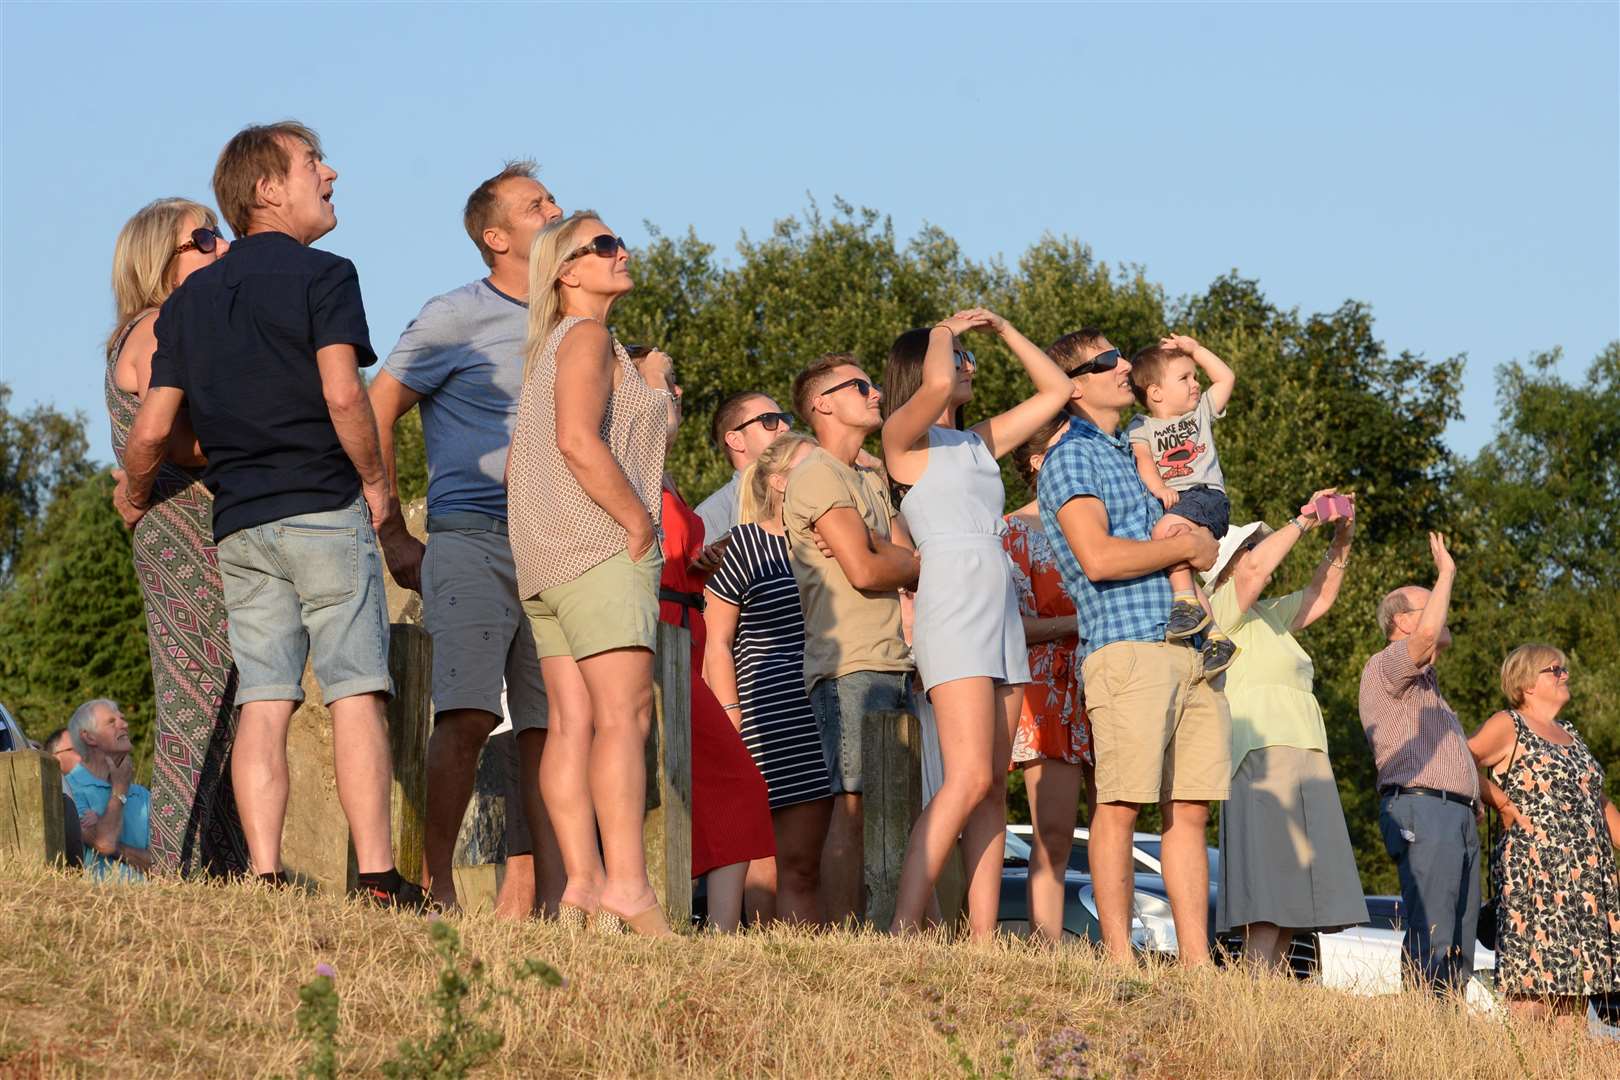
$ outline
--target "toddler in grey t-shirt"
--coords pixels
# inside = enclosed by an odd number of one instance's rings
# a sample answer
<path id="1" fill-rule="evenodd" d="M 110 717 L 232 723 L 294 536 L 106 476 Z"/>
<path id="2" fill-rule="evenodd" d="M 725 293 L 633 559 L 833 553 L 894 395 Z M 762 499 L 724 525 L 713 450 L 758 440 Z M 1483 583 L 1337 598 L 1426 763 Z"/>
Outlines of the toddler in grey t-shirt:
<path id="1" fill-rule="evenodd" d="M 1142 481 L 1167 511 L 1152 533 L 1156 540 L 1193 528 L 1205 528 L 1218 541 L 1228 530 L 1230 507 L 1214 438 L 1214 421 L 1222 417 L 1237 377 L 1228 365 L 1189 335 L 1172 335 L 1132 357 L 1130 377 L 1136 397 L 1145 410 L 1125 427 Z M 1206 676 L 1228 668 L 1238 650 L 1212 619 L 1207 598 L 1197 587 L 1190 564 L 1172 566 L 1169 575 L 1174 596 L 1166 636 L 1174 640 L 1205 632 L 1203 657 Z M 1200 368 L 1210 377 L 1210 387 L 1203 391 L 1197 378 Z"/>

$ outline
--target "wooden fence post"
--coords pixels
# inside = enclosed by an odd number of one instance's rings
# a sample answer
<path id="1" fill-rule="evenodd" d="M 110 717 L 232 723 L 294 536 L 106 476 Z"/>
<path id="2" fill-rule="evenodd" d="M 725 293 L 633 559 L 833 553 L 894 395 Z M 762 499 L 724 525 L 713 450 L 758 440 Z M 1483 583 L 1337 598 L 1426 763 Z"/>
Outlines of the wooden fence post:
<path id="1" fill-rule="evenodd" d="M 31 749 L 0 753 L 0 853 L 32 862 L 36 860 L 54 866 L 65 858 L 64 808 L 62 779 L 58 763 L 52 755 Z"/>
<path id="2" fill-rule="evenodd" d="M 391 787 L 390 808 L 395 864 L 403 877 L 420 885 L 423 879 L 426 802 L 426 752 L 432 725 L 432 638 L 421 626 L 394 622 L 390 628 L 389 667 L 395 691 L 388 704 L 387 715 L 393 778 Z"/>
<path id="3" fill-rule="evenodd" d="M 862 806 L 864 822 L 864 875 L 867 894 L 866 921 L 876 929 L 887 930 L 893 919 L 899 879 L 910 832 L 922 806 L 921 727 L 917 717 L 908 712 L 882 711 L 865 714 L 862 724 Z"/>
<path id="4" fill-rule="evenodd" d="M 649 879 L 659 896 L 671 927 L 678 929 L 691 923 L 691 824 L 692 802 L 691 752 L 691 647 L 689 630 L 660 621 L 654 669 L 654 712 L 648 740 L 648 811 L 644 829 L 644 843 Z"/>

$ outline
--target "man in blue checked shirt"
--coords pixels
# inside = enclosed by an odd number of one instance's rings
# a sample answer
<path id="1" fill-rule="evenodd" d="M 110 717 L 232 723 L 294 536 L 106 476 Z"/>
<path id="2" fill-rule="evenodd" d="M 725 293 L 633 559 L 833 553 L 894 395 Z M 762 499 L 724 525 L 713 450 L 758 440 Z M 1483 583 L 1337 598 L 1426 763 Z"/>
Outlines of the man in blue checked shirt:
<path id="1" fill-rule="evenodd" d="M 1203 680 L 1199 654 L 1184 641 L 1164 638 L 1173 594 L 1165 570 L 1183 560 L 1202 570 L 1213 565 L 1218 547 L 1205 530 L 1194 530 L 1158 541 L 1150 536 L 1163 511 L 1139 479 L 1128 441 L 1120 433 L 1121 413 L 1134 403 L 1127 360 L 1097 330 L 1082 330 L 1059 339 L 1048 352 L 1075 382 L 1070 431 L 1045 457 L 1038 490 L 1041 517 L 1066 587 L 1076 604 L 1085 657 L 1082 670 L 1095 757 L 1097 809 L 1092 821 L 1089 855 L 1103 940 L 1114 959 L 1131 960 L 1132 836 L 1140 807 L 1159 802 L 1164 812 L 1162 863 L 1183 965 L 1207 963 L 1208 868 L 1204 837 L 1209 801 L 1228 797 L 1230 719 L 1223 696 Z"/>

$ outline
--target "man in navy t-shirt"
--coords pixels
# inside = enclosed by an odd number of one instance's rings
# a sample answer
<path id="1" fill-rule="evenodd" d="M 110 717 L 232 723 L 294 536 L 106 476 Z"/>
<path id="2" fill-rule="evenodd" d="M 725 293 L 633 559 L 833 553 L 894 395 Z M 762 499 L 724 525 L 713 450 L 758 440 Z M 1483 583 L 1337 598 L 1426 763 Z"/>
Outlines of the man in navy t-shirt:
<path id="1" fill-rule="evenodd" d="M 214 497 L 214 530 L 239 685 L 240 721 L 232 755 L 232 780 L 255 871 L 267 879 L 282 881 L 281 836 L 288 793 L 286 739 L 306 660 L 310 658 L 333 718 L 337 785 L 353 839 L 361 893 L 381 902 L 421 904 L 421 890 L 400 880 L 390 847 L 390 761 L 384 705 L 392 690 L 387 663 L 389 627 L 377 534 L 391 513 L 375 421 L 358 368 L 374 363 L 356 271 L 351 261 L 307 246 L 336 227 L 332 192 L 337 173 L 324 162 L 317 134 L 295 121 L 242 129 L 222 150 L 212 181 L 219 208 L 238 238 L 230 257 L 189 276 L 163 305 L 156 323 L 152 378 L 131 432 L 114 502 L 131 528 L 144 515 L 169 436 L 184 407 L 207 463 L 203 480 Z"/>

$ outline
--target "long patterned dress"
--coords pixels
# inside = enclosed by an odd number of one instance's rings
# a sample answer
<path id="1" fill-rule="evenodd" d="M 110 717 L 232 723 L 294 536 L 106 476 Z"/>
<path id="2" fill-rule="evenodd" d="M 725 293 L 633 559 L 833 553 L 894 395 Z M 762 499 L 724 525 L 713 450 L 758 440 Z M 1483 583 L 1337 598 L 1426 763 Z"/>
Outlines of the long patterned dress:
<path id="1" fill-rule="evenodd" d="M 1091 735 L 1076 656 L 1078 638 L 1065 638 L 1028 645 L 1031 682 L 1025 687 L 1011 761 L 1013 769 L 1044 759 L 1083 765 L 1092 761 Z M 1022 617 L 1052 618 L 1075 615 L 1075 606 L 1064 590 L 1052 550 L 1044 530 L 1010 514 L 1002 541 L 1012 567 L 1012 576 Z"/>
<path id="2" fill-rule="evenodd" d="M 133 560 L 144 598 L 156 702 L 151 818 L 151 849 L 156 867 L 187 874 L 200 870 L 218 876 L 246 870 L 250 865 L 230 781 L 228 762 L 236 725 L 236 675 L 227 636 L 227 618 L 212 531 L 212 497 L 197 472 L 164 461 L 154 485 L 151 508 L 133 533 Z M 137 316 L 125 327 L 106 358 L 105 397 L 111 423 L 113 451 L 120 464 L 140 401 L 116 386 L 114 365 L 128 335 L 149 312 Z"/>
<path id="3" fill-rule="evenodd" d="M 1517 752 L 1498 783 L 1530 824 L 1531 831 L 1513 825 L 1498 838 L 1493 873 L 1499 898 L 1496 978 L 1499 991 L 1522 998 L 1595 995 L 1620 990 L 1620 881 L 1603 811 L 1604 771 L 1573 727 L 1559 722 L 1573 741 L 1563 746 L 1537 735 L 1513 712 L 1518 738 Z"/>

